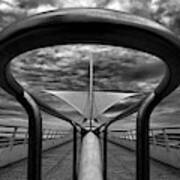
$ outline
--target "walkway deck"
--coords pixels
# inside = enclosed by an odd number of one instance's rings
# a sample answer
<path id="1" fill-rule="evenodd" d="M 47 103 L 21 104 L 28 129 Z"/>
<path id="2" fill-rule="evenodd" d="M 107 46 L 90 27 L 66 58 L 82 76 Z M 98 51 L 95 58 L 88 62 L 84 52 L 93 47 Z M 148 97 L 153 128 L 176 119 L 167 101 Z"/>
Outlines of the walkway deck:
<path id="1" fill-rule="evenodd" d="M 72 178 L 72 142 L 69 142 L 47 151 L 43 153 L 42 170 L 43 178 L 41 179 L 46 180 L 71 180 Z M 3 180 L 26 180 L 27 166 L 27 162 L 28 161 L 24 160 L 9 166 L 0 169 L 0 179 Z"/>
<path id="2" fill-rule="evenodd" d="M 59 146 L 44 153 L 43 154 L 43 180 L 72 180 L 72 141 L 67 143 Z M 108 180 L 135 180 L 135 158 L 134 153 L 115 144 L 109 143 L 108 146 Z M 177 170 L 154 161 L 151 161 L 151 180 L 180 180 L 180 172 Z M 0 180 L 25 180 L 26 178 L 27 161 L 25 160 L 20 162 L 19 162 L 4 168 L 0 168 Z"/>
<path id="3" fill-rule="evenodd" d="M 108 145 L 108 155 L 108 179 L 111 180 L 135 180 L 135 173 L 136 167 L 135 169 L 136 164 L 135 153 L 131 151 L 121 147 L 121 146 L 110 143 Z M 180 178 L 180 171 L 178 171 L 178 170 L 168 166 L 166 166 L 158 162 L 152 161 L 151 162 L 151 180 L 179 180 Z"/>

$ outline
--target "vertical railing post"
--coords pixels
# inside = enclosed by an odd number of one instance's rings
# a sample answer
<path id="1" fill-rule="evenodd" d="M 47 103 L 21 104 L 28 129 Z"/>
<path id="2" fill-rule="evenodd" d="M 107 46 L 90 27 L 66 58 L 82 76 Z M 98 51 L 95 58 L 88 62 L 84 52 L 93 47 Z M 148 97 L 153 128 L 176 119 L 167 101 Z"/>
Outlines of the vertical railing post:
<path id="1" fill-rule="evenodd" d="M 53 139 L 53 132 L 54 134 L 53 130 L 51 130 L 50 137 L 50 139 Z"/>
<path id="2" fill-rule="evenodd" d="M 128 131 L 126 131 L 125 135 L 125 139 L 128 140 Z"/>
<path id="3" fill-rule="evenodd" d="M 163 133 L 163 137 L 166 148 L 167 151 L 170 151 L 169 142 L 168 136 L 166 132 L 166 129 L 164 129 L 166 128 L 162 129 Z"/>
<path id="4" fill-rule="evenodd" d="M 56 130 L 55 137 L 55 139 L 58 138 L 58 130 Z"/>
<path id="5" fill-rule="evenodd" d="M 160 100 L 156 97 L 155 93 L 151 93 L 143 103 L 138 113 L 136 126 L 137 131 L 136 138 L 136 161 L 136 180 L 148 180 L 150 179 L 149 175 L 150 167 L 150 163 L 149 158 L 150 160 L 149 147 L 149 121 L 150 115 L 152 111 L 159 101 Z"/>
<path id="6" fill-rule="evenodd" d="M 157 146 L 155 145 L 157 145 L 156 137 L 154 133 L 154 131 L 155 130 L 151 129 L 152 141 L 153 139 L 153 145 Z"/>
<path id="7" fill-rule="evenodd" d="M 53 140 L 55 136 L 55 131 L 53 129 L 52 131 L 52 135 L 51 136 Z"/>
<path id="8" fill-rule="evenodd" d="M 52 139 L 53 131 L 51 128 L 49 131 L 49 139 Z"/>
<path id="9" fill-rule="evenodd" d="M 52 139 L 56 138 L 55 137 L 56 132 L 53 130 L 52 133 Z"/>
<path id="10" fill-rule="evenodd" d="M 55 137 L 56 138 L 58 138 L 58 130 L 56 130 Z"/>
<path id="11" fill-rule="evenodd" d="M 54 133 L 54 139 L 56 139 L 58 133 L 57 129 Z"/>
<path id="12" fill-rule="evenodd" d="M 28 132 L 29 131 L 25 132 L 24 145 L 28 144 L 27 143 L 28 136 Z"/>
<path id="13" fill-rule="evenodd" d="M 77 178 L 77 129 L 75 125 L 73 127 L 73 180 L 76 180 Z"/>
<path id="14" fill-rule="evenodd" d="M 35 101 L 34 100 L 28 93 L 24 91 L 23 94 L 18 95 L 17 98 L 20 103 L 21 101 L 21 103 L 26 110 L 29 119 L 28 123 L 28 131 L 29 135 L 28 142 L 28 180 L 41 180 L 41 162 L 42 142 L 42 120 L 39 108 Z"/>
<path id="15" fill-rule="evenodd" d="M 132 137 L 131 130 L 128 131 L 129 140 L 132 141 Z"/>
<path id="16" fill-rule="evenodd" d="M 48 130 L 48 135 L 47 139 L 49 140 L 51 136 L 51 129 Z"/>
<path id="17" fill-rule="evenodd" d="M 15 140 L 16 135 L 18 127 L 14 127 L 14 129 L 11 137 L 9 143 L 9 149 L 12 150 L 13 148 L 13 147 Z"/>
<path id="18" fill-rule="evenodd" d="M 132 132 L 133 136 L 133 141 L 137 140 L 136 139 L 136 131 L 133 130 Z"/>
<path id="19" fill-rule="evenodd" d="M 59 135 L 59 138 L 62 138 L 63 136 L 61 131 L 58 135 Z"/>
<path id="20" fill-rule="evenodd" d="M 49 132 L 48 128 L 46 131 L 45 129 L 45 133 L 46 135 L 45 140 L 48 140 Z"/>
<path id="21" fill-rule="evenodd" d="M 103 132 L 104 132 L 103 136 L 104 134 L 103 139 L 103 172 L 104 178 L 102 179 L 107 180 L 107 147 L 108 149 L 107 145 L 108 147 L 107 140 L 107 136 L 108 136 L 107 132 L 107 128 L 105 127 Z"/>

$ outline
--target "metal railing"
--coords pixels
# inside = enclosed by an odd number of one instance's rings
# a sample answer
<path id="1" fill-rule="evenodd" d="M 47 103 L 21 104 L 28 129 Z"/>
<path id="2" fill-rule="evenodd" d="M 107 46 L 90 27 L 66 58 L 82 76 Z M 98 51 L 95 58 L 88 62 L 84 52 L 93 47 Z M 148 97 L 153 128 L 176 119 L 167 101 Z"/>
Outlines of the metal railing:
<path id="1" fill-rule="evenodd" d="M 168 151 L 171 148 L 175 148 L 180 149 L 180 127 L 166 127 L 164 128 L 156 128 L 150 129 L 149 136 L 149 142 L 154 145 L 161 146 L 165 147 Z"/>
<path id="2" fill-rule="evenodd" d="M 28 126 L 12 125 L 6 125 L 0 124 L 0 148 L 4 148 L 9 147 L 11 150 L 14 146 L 19 145 L 24 144 L 24 145 L 28 143 Z M 66 135 L 71 134 L 71 131 L 63 131 L 58 129 L 54 129 L 44 128 L 43 131 L 42 136 L 42 140 L 44 141 L 54 139 L 58 139 L 65 136 Z"/>
<path id="3" fill-rule="evenodd" d="M 178 126 L 174 127 L 168 127 L 150 128 L 149 131 L 149 143 L 152 145 L 160 146 L 166 148 L 167 150 L 171 150 L 169 149 L 172 148 L 180 149 L 180 127 L 176 127 Z M 131 129 L 127 130 L 113 130 L 109 131 L 109 134 L 114 135 L 116 138 L 124 140 L 132 141 L 136 141 L 136 129 Z"/>

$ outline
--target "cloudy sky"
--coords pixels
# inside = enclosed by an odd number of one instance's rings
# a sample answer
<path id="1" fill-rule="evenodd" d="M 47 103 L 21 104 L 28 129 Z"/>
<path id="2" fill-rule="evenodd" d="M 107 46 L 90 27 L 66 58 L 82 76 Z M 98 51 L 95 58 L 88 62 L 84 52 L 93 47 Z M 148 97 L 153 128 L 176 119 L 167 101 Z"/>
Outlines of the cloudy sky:
<path id="1" fill-rule="evenodd" d="M 164 71 L 164 67 L 162 63 L 158 58 L 148 54 L 120 47 L 89 45 L 70 45 L 68 46 L 58 46 L 40 49 L 25 53 L 13 60 L 12 70 L 14 75 L 22 86 L 38 96 L 46 102 L 58 109 L 61 101 L 54 96 L 47 94 L 44 90 L 75 91 L 88 91 L 89 87 L 89 61 L 93 58 L 94 66 L 94 90 L 99 91 L 122 92 L 126 93 L 133 92 L 142 94 L 151 92 L 157 86 L 161 79 Z M 174 21 L 172 14 L 168 11 L 177 12 L 180 8 L 180 1 L 176 0 L 167 1 L 153 0 L 86 0 L 26 0 L 0 0 L 0 30 L 2 30 L 7 26 L 14 22 L 31 15 L 52 10 L 73 7 L 97 7 L 127 12 L 150 18 L 154 18 L 159 22 L 169 27 Z M 167 126 L 176 124 L 180 125 L 179 118 L 180 113 L 179 108 L 180 100 L 177 99 L 180 91 L 176 90 L 173 94 L 166 98 L 152 115 L 152 124 L 155 126 Z M 0 119 L 12 119 L 14 118 L 22 120 L 27 119 L 23 110 L 16 102 L 13 98 L 2 90 L 0 92 L 1 97 L 0 102 Z M 135 125 L 135 117 L 134 115 L 119 123 L 119 126 L 131 127 Z M 51 121 L 59 123 L 58 119 L 45 115 L 45 121 Z M 60 125 L 66 125 L 61 122 Z"/>

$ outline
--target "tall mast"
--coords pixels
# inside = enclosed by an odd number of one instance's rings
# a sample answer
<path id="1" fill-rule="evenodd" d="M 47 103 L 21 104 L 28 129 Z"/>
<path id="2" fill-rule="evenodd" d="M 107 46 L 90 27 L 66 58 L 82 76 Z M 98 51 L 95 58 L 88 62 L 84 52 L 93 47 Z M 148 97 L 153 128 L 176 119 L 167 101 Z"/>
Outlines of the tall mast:
<path id="1" fill-rule="evenodd" d="M 94 54 L 90 53 L 90 62 L 89 67 L 90 77 L 89 75 L 90 80 L 89 83 L 90 81 L 89 86 L 89 108 L 90 106 L 89 113 L 90 128 L 91 130 L 92 128 L 93 114 L 93 109 L 94 99 L 93 95 L 94 97 L 93 92 L 93 72 L 94 74 L 93 69 L 93 55 Z"/>

